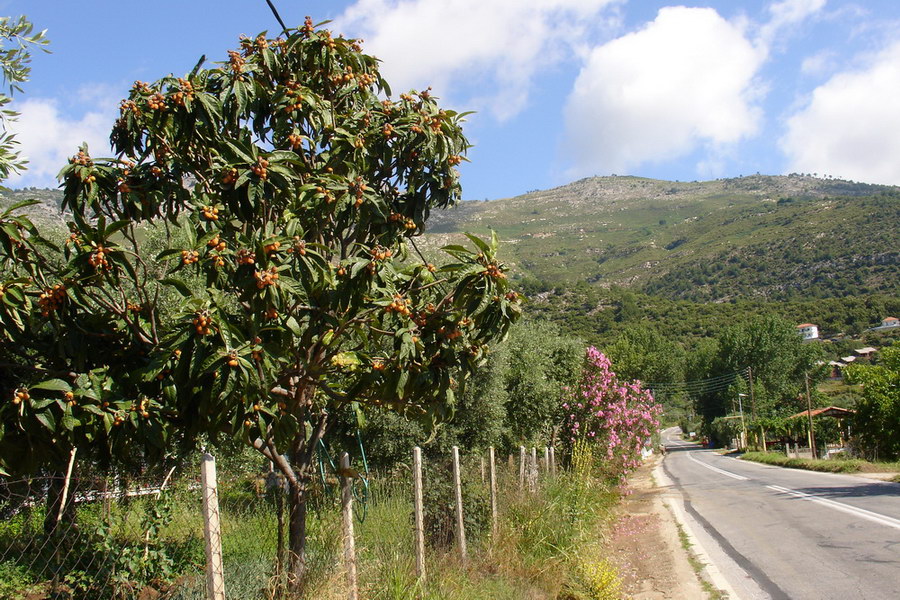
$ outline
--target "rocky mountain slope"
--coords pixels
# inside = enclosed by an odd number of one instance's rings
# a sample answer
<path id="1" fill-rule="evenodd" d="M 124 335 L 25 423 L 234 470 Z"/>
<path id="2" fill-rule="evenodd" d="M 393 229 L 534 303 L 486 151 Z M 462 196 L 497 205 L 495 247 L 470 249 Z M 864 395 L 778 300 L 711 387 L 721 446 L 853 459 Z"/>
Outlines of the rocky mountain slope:
<path id="1" fill-rule="evenodd" d="M 849 295 L 897 291 L 900 258 L 900 188 L 802 176 L 757 176 L 688 183 L 613 176 L 584 179 L 558 188 L 495 201 L 463 203 L 457 208 L 432 215 L 426 247 L 432 248 L 449 243 L 458 243 L 464 230 L 483 235 L 493 227 L 506 243 L 505 255 L 518 276 L 536 278 L 551 284 L 585 282 L 606 287 L 618 285 L 669 297 L 705 301 L 726 301 L 739 296 L 772 299 Z"/>

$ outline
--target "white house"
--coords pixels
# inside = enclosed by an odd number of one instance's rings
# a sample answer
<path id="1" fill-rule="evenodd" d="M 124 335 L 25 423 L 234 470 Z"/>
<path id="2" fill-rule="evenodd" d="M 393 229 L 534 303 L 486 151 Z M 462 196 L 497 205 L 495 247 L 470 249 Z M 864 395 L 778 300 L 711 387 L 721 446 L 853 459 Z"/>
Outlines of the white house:
<path id="1" fill-rule="evenodd" d="M 893 317 L 887 317 L 882 320 L 881 327 L 885 328 L 892 327 L 900 327 L 900 319 Z"/>
<path id="2" fill-rule="evenodd" d="M 798 333 L 802 336 L 803 340 L 807 340 L 818 339 L 819 335 L 818 328 L 816 324 L 805 323 L 797 326 Z"/>

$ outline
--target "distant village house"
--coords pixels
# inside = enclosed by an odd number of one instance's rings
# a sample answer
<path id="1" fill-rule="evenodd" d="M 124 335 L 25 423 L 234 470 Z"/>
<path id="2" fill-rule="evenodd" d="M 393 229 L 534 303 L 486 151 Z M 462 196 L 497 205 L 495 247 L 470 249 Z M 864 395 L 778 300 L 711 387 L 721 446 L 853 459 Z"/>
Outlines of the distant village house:
<path id="1" fill-rule="evenodd" d="M 885 328 L 892 327 L 900 327 L 900 319 L 893 317 L 887 317 L 881 322 L 881 327 Z"/>
<path id="2" fill-rule="evenodd" d="M 860 358 L 865 359 L 870 359 L 878 350 L 872 347 L 866 347 L 854 350 L 854 351 Z"/>
<path id="3" fill-rule="evenodd" d="M 803 340 L 810 340 L 819 338 L 819 334 L 817 325 L 808 323 L 797 325 L 798 334 L 799 333 Z"/>

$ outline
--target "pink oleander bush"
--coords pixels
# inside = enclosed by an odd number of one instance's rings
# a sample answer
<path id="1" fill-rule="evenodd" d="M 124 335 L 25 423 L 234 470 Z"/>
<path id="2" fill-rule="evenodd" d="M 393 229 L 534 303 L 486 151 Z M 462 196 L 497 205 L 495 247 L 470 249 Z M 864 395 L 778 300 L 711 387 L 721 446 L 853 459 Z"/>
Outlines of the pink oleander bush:
<path id="1" fill-rule="evenodd" d="M 563 406 L 565 416 L 563 429 L 570 447 L 573 467 L 580 472 L 598 467 L 605 476 L 622 478 L 641 463 L 641 450 L 658 429 L 661 406 L 655 402 L 649 390 L 642 388 L 640 381 L 628 382 L 620 381 L 612 370 L 610 360 L 593 346 L 588 348 L 581 380 L 575 388 L 567 390 Z"/>

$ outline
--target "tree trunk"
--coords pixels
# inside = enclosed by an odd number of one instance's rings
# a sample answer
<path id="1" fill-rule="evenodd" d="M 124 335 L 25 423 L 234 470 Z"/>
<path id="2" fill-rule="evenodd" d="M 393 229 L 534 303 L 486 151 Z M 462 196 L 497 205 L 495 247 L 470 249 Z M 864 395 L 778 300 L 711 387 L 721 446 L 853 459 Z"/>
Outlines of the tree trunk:
<path id="1" fill-rule="evenodd" d="M 46 511 L 43 526 L 46 537 L 52 537 L 58 533 L 65 534 L 75 521 L 75 514 L 74 493 L 71 484 L 66 499 L 66 504 L 60 519 L 60 506 L 62 502 L 63 491 L 65 486 L 65 471 L 56 471 L 51 474 L 47 497 Z"/>
<path id="2" fill-rule="evenodd" d="M 45 536 L 50 537 L 54 535 L 57 529 L 58 524 L 57 519 L 62 498 L 62 491 L 64 483 L 64 474 L 57 471 L 50 476 L 49 485 L 47 493 L 47 501 L 43 527 Z"/>
<path id="3" fill-rule="evenodd" d="M 307 569 L 306 550 L 306 483 L 305 477 L 300 480 L 300 485 L 292 485 L 290 489 L 289 534 L 289 541 L 288 545 L 289 553 L 288 578 L 289 588 L 293 594 L 301 594 L 306 584 Z"/>
<path id="4" fill-rule="evenodd" d="M 308 439 L 304 430 L 293 440 L 289 454 L 292 460 L 288 461 L 285 455 L 279 452 L 271 441 L 267 442 L 260 440 L 253 442 L 253 446 L 261 451 L 285 477 L 288 484 L 288 518 L 287 563 L 286 576 L 288 589 L 292 596 L 300 597 L 307 585 L 306 522 L 308 493 L 315 462 L 317 445 L 327 430 L 327 413 L 323 412 L 313 417 Z"/>

